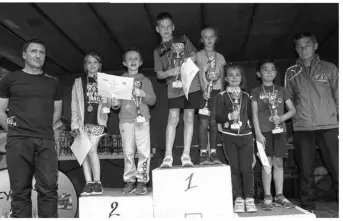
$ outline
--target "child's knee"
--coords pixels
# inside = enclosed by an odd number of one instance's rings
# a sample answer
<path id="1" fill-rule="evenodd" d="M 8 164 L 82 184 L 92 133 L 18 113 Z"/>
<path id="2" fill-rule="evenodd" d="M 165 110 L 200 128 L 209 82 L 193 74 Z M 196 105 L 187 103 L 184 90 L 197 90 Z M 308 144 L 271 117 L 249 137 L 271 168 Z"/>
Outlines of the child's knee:
<path id="1" fill-rule="evenodd" d="M 274 169 L 275 168 L 279 169 L 283 168 L 283 159 L 282 158 L 274 157 L 273 162 Z"/>
<path id="2" fill-rule="evenodd" d="M 177 126 L 177 125 L 179 121 L 179 116 L 174 114 L 169 114 L 168 120 L 168 124 L 169 124 L 173 126 Z"/>
<path id="3" fill-rule="evenodd" d="M 92 149 L 91 147 L 88 153 L 89 156 L 92 156 L 97 154 L 97 148 L 92 147 Z"/>
<path id="4" fill-rule="evenodd" d="M 194 116 L 194 111 L 185 111 L 184 114 L 184 123 L 187 124 L 192 124 L 193 126 Z"/>

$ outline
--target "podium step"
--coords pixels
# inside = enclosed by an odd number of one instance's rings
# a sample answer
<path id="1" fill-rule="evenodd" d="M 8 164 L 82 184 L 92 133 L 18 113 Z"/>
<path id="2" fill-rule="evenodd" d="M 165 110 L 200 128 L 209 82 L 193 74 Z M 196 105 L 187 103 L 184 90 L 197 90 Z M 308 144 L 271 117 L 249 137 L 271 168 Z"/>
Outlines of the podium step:
<path id="1" fill-rule="evenodd" d="M 226 165 L 197 166 L 199 165 L 187 168 L 178 166 L 166 169 L 159 168 L 152 170 L 153 189 L 154 218 L 233 218 L 234 216 L 233 212 L 231 180 L 230 167 Z"/>
<path id="2" fill-rule="evenodd" d="M 79 218 L 94 218 L 98 219 L 113 218 L 117 217 L 120 218 L 153 218 L 153 214 L 152 189 L 149 187 L 147 195 L 140 195 L 130 194 L 128 195 L 122 194 L 122 189 L 111 189 L 105 188 L 103 194 L 99 196 L 83 196 L 79 198 Z"/>

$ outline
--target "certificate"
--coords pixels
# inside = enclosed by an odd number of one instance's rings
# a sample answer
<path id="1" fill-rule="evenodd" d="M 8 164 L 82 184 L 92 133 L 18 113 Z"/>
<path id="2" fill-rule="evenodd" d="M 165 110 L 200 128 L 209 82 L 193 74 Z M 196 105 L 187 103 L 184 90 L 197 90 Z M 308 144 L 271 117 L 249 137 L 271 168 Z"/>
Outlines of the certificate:
<path id="1" fill-rule="evenodd" d="M 73 143 L 70 148 L 75 156 L 81 166 L 88 153 L 91 148 L 91 144 L 92 145 L 88 137 L 82 129 L 80 129 L 80 134 L 76 137 L 75 138 Z"/>
<path id="2" fill-rule="evenodd" d="M 196 75 L 198 73 L 199 69 L 190 58 L 187 58 L 186 62 L 183 63 L 181 67 L 181 79 L 183 87 L 183 90 L 186 97 L 188 100 L 188 95 L 189 91 L 192 81 Z"/>
<path id="3" fill-rule="evenodd" d="M 120 99 L 131 100 L 132 98 L 132 93 L 134 81 L 134 78 L 124 77 L 111 75 L 103 73 L 98 73 L 97 77 L 98 81 L 98 94 L 103 97 Z"/>
<path id="4" fill-rule="evenodd" d="M 271 167 L 269 163 L 268 159 L 265 152 L 263 144 L 257 141 L 256 140 L 258 152 L 258 156 L 260 159 L 263 166 L 267 173 L 268 175 L 271 171 Z"/>

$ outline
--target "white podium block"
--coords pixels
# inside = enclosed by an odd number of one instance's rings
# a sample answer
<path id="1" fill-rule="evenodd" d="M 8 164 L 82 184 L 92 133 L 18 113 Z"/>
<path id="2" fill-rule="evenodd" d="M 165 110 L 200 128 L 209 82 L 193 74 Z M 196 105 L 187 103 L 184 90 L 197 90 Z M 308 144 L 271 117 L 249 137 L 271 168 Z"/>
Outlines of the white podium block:
<path id="1" fill-rule="evenodd" d="M 148 193 L 145 195 L 140 195 L 130 194 L 128 195 L 122 194 L 122 189 L 109 189 L 105 188 L 103 195 L 95 196 L 83 196 L 79 198 L 79 218 L 94 218 L 98 219 L 113 218 L 153 218 L 153 213 L 152 194 L 151 189 L 148 189 Z"/>
<path id="2" fill-rule="evenodd" d="M 155 218 L 234 218 L 233 210 L 230 166 L 224 165 L 216 165 L 210 166 L 206 166 L 198 166 L 183 168 L 184 167 L 162 168 L 152 170 L 154 215 Z"/>

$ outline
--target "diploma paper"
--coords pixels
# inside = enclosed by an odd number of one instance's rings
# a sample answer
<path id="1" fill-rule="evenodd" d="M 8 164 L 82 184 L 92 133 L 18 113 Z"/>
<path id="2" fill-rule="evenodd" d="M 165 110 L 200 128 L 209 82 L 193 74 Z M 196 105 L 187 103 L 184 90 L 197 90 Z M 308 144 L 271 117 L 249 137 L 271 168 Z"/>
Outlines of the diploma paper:
<path id="1" fill-rule="evenodd" d="M 116 76 L 103 73 L 98 73 L 97 77 L 98 81 L 98 94 L 103 97 L 120 99 L 131 100 L 132 98 L 132 93 L 134 81 L 134 78 Z"/>
<path id="2" fill-rule="evenodd" d="M 186 62 L 184 62 L 181 66 L 181 80 L 183 85 L 183 89 L 186 97 L 188 100 L 188 94 L 192 81 L 196 75 L 199 70 L 199 69 L 190 58 L 187 58 Z"/>
<path id="3" fill-rule="evenodd" d="M 264 149 L 264 147 L 260 142 L 256 141 L 257 145 L 258 152 L 258 156 L 260 159 L 263 166 L 267 173 L 268 175 L 271 171 L 271 167 L 270 165 Z"/>
<path id="4" fill-rule="evenodd" d="M 75 138 L 73 143 L 70 148 L 78 161 L 81 166 L 83 162 L 89 151 L 91 147 L 91 143 L 89 139 L 83 130 L 80 129 L 80 134 Z"/>
<path id="5" fill-rule="evenodd" d="M 7 133 L 3 131 L 1 131 L 0 134 L 0 152 L 6 152 L 5 149 L 5 147 L 7 139 Z"/>

